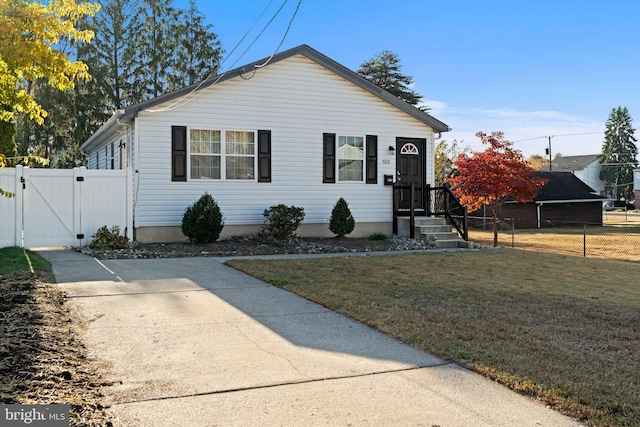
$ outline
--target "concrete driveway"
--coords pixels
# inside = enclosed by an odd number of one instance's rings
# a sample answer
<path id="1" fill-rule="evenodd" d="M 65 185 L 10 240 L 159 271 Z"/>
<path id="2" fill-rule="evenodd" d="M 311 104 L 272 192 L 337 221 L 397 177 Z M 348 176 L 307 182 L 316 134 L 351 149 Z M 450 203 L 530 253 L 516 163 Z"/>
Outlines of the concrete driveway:
<path id="1" fill-rule="evenodd" d="M 106 364 L 105 376 L 116 384 L 104 390 L 116 426 L 524 426 L 578 426 L 576 422 L 471 372 L 415 349 L 313 303 L 229 268 L 214 258 L 195 258 L 99 261 L 68 249 L 38 252 L 52 262 L 56 279 L 87 320 L 86 341 L 91 356 Z"/>

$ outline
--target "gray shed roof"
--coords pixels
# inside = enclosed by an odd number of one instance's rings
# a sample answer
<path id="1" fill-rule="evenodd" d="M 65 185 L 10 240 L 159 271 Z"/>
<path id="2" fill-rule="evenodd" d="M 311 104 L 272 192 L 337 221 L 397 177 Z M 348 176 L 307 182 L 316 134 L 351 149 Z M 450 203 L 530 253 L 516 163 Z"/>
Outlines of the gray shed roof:
<path id="1" fill-rule="evenodd" d="M 568 156 L 561 156 L 551 161 L 551 170 L 559 172 L 571 172 L 585 169 L 588 166 L 594 162 L 599 160 L 602 156 L 601 154 L 594 154 L 590 155 Z M 549 171 L 549 165 L 546 165 L 539 169 L 541 171 Z"/>
<path id="2" fill-rule="evenodd" d="M 446 124 L 442 122 L 375 85 L 356 73 L 308 46 L 304 44 L 274 55 L 269 64 L 275 63 L 299 54 L 303 55 L 313 61 L 376 96 L 429 126 L 436 132 L 446 132 L 451 130 Z M 134 105 L 129 106 L 116 112 L 107 122 L 82 145 L 83 150 L 90 149 L 117 131 L 121 121 L 126 122 L 134 118 L 138 112 L 151 108 L 162 103 L 182 97 L 194 91 L 206 89 L 215 83 L 222 82 L 254 71 L 257 65 L 264 64 L 269 58 L 265 58 L 215 76 L 211 77 L 203 81 Z"/>

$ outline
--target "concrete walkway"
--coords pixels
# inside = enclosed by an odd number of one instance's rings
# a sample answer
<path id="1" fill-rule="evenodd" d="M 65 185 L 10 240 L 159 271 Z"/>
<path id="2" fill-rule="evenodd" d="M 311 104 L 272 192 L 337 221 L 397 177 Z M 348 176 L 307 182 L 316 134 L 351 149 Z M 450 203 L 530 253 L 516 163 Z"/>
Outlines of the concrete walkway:
<path id="1" fill-rule="evenodd" d="M 313 303 L 227 267 L 215 258 L 194 258 L 99 261 L 68 249 L 38 252 L 51 262 L 56 279 L 87 319 L 87 344 L 91 356 L 105 363 L 107 378 L 116 384 L 104 390 L 116 426 L 521 426 L 578 426 L 574 421 L 471 372 L 408 346 Z"/>

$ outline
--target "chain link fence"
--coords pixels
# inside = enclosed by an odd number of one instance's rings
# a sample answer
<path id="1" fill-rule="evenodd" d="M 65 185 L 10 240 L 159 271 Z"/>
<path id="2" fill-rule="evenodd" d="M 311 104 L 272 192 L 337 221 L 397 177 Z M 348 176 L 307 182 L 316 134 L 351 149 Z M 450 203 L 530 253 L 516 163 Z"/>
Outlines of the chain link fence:
<path id="1" fill-rule="evenodd" d="M 628 261 L 640 261 L 640 222 L 634 222 L 608 223 L 604 225 L 597 225 L 585 223 L 565 222 L 558 222 L 543 224 L 543 228 L 527 228 L 530 224 L 510 218 L 504 218 L 499 221 L 498 245 L 528 250 L 548 252 L 587 257 L 616 259 Z M 476 244 L 485 245 L 493 245 L 493 229 L 491 218 L 474 217 L 470 219 L 469 239 Z"/>

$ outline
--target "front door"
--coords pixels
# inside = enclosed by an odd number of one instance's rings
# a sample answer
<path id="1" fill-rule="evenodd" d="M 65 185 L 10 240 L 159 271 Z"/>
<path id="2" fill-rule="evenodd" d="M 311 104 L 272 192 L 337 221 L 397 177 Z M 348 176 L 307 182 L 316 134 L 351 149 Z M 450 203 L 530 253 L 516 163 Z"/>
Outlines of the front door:
<path id="1" fill-rule="evenodd" d="M 416 190 L 414 194 L 414 207 L 418 210 L 425 210 L 425 203 L 423 195 L 423 189 L 425 185 L 425 159 L 426 139 L 412 138 L 396 138 L 396 163 L 397 177 L 396 182 L 400 185 L 405 185 L 416 184 Z M 410 189 L 404 189 L 399 191 L 398 209 L 403 210 L 410 210 Z"/>

